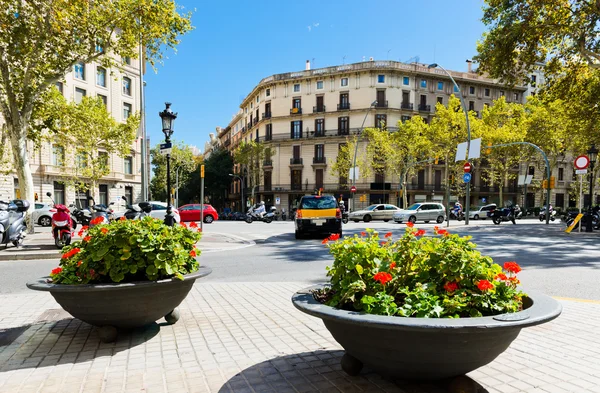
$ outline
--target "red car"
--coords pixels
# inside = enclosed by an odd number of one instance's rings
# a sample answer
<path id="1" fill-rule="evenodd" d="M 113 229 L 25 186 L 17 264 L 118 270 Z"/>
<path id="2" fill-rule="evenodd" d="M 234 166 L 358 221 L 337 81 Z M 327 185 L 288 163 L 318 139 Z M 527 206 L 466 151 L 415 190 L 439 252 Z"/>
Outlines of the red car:
<path id="1" fill-rule="evenodd" d="M 201 211 L 201 204 L 187 204 L 178 208 L 181 220 L 183 222 L 200 221 Z M 204 223 L 211 223 L 218 219 L 218 213 L 211 205 L 205 204 L 204 207 Z"/>

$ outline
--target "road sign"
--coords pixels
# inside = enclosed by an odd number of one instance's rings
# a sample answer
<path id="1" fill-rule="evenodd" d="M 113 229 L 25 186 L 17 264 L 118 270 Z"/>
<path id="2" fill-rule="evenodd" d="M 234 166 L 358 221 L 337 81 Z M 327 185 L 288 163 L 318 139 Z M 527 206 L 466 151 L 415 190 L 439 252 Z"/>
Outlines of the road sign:
<path id="1" fill-rule="evenodd" d="M 587 156 L 583 155 L 581 155 L 576 158 L 574 162 L 574 165 L 576 169 L 586 169 L 588 166 L 590 162 L 589 158 Z"/>
<path id="2" fill-rule="evenodd" d="M 163 156 L 164 155 L 171 154 L 172 150 L 171 148 L 166 148 L 168 149 L 161 149 L 160 152 Z"/>
<path id="3" fill-rule="evenodd" d="M 352 193 L 356 193 L 357 189 L 355 186 L 351 186 L 350 190 Z"/>
<path id="4" fill-rule="evenodd" d="M 466 162 L 463 167 L 465 173 L 469 173 L 471 171 L 472 167 L 470 163 L 468 162 Z"/>
<path id="5" fill-rule="evenodd" d="M 275 199 L 275 203 L 276 205 L 280 205 L 281 201 L 280 202 L 280 197 L 276 197 Z"/>
<path id="6" fill-rule="evenodd" d="M 169 154 L 171 153 L 172 147 L 172 143 L 170 142 L 168 143 L 166 143 L 160 144 L 160 153 L 164 155 Z"/>
<path id="7" fill-rule="evenodd" d="M 470 173 L 466 173 L 463 175 L 463 179 L 465 183 L 469 183 L 471 179 L 471 175 Z"/>
<path id="8" fill-rule="evenodd" d="M 206 177 L 204 176 L 204 172 L 205 166 L 203 165 L 201 165 L 200 177 L 202 178 Z"/>
<path id="9" fill-rule="evenodd" d="M 587 169 L 576 169 L 575 172 L 576 174 L 580 175 L 587 174 Z"/>

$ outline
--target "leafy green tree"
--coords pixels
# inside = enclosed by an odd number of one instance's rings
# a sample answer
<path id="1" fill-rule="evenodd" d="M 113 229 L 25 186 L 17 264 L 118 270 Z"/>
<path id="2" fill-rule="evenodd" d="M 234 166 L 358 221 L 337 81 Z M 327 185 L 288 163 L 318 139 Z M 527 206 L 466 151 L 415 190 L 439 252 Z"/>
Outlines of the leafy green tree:
<path id="1" fill-rule="evenodd" d="M 262 167 L 264 160 L 268 160 L 272 157 L 274 152 L 271 147 L 267 147 L 264 143 L 252 141 L 248 142 L 241 142 L 234 152 L 233 159 L 235 163 L 241 165 L 242 169 L 242 173 L 245 176 L 246 186 L 251 187 L 252 191 L 252 199 L 254 199 L 254 194 L 257 186 L 259 186 L 264 174 Z"/>
<path id="2" fill-rule="evenodd" d="M 140 120 L 139 114 L 131 115 L 125 123 L 118 122 L 108 113 L 102 100 L 98 97 L 93 98 L 83 97 L 81 103 L 67 102 L 57 90 L 56 94 L 57 101 L 52 105 L 54 109 L 52 116 L 56 121 L 56 133 L 49 136 L 52 141 L 61 146 L 73 148 L 73 154 L 68 154 L 65 166 L 76 169 L 69 182 L 81 191 L 90 190 L 95 193 L 97 182 L 102 178 L 110 173 L 109 155 L 114 154 L 123 157 L 131 153 L 131 146 L 135 139 Z"/>
<path id="3" fill-rule="evenodd" d="M 227 150 L 218 148 L 212 151 L 209 157 L 203 163 L 205 166 L 205 198 L 217 209 L 223 208 L 227 191 L 232 181 L 232 177 L 228 175 L 233 172 L 233 160 L 230 153 Z M 200 165 L 197 165 L 190 177 L 180 191 L 180 199 L 181 203 L 189 201 L 200 201 L 201 194 L 200 183 Z"/>
<path id="4" fill-rule="evenodd" d="M 171 186 L 173 190 L 176 186 L 176 172 L 179 167 L 179 179 L 180 189 L 182 184 L 188 183 L 192 172 L 197 168 L 197 163 L 190 147 L 181 143 L 173 142 L 170 161 L 170 166 Z M 167 201 L 166 160 L 166 155 L 160 154 L 160 146 L 157 145 L 150 150 L 151 159 L 151 163 L 153 167 L 153 176 L 150 185 L 150 192 L 154 200 Z"/>
<path id="5" fill-rule="evenodd" d="M 350 169 L 352 168 L 353 164 L 355 147 L 357 142 L 357 138 L 355 137 L 353 138 L 347 138 L 345 143 L 340 145 L 336 159 L 332 164 L 330 170 L 332 175 L 338 178 L 343 180 L 347 183 L 353 181 L 349 177 Z M 357 157 L 357 162 L 361 162 L 360 161 Z"/>
<path id="6" fill-rule="evenodd" d="M 177 47 L 179 36 L 191 30 L 190 14 L 180 14 L 173 0 L 30 0 L 26 1 L 0 0 L 0 111 L 7 125 L 3 129 L 10 141 L 12 156 L 19 180 L 22 195 L 33 202 L 34 197 L 33 180 L 27 149 L 27 140 L 40 138 L 32 125 L 39 121 L 33 116 L 38 112 L 34 109 L 43 104 L 42 96 L 46 90 L 64 77 L 77 62 L 89 63 L 95 61 L 107 68 L 120 69 L 122 57 L 138 58 L 140 44 L 144 51 L 144 59 L 153 66 L 162 60 L 164 49 Z"/>

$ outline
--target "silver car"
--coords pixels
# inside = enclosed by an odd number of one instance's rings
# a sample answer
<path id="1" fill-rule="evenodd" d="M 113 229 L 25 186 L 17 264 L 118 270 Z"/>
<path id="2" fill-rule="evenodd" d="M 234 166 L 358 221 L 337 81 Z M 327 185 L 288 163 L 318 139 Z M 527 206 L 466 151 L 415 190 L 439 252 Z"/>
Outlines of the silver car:
<path id="1" fill-rule="evenodd" d="M 487 219 L 487 214 L 492 211 L 496 208 L 496 204 L 492 204 L 470 208 L 469 217 L 475 220 L 483 219 Z"/>
<path id="2" fill-rule="evenodd" d="M 52 215 L 57 211 L 54 209 L 53 205 L 47 203 L 43 203 L 35 202 L 35 209 L 32 213 L 32 220 L 33 222 L 45 227 L 50 226 L 51 224 Z"/>
<path id="3" fill-rule="evenodd" d="M 376 204 L 368 206 L 364 209 L 356 211 L 349 213 L 349 220 L 356 222 L 362 221 L 366 222 L 370 222 L 372 220 L 382 220 L 385 222 L 392 220 L 394 213 L 400 210 L 397 206 L 392 205 L 388 204 Z"/>
<path id="4" fill-rule="evenodd" d="M 444 207 L 442 204 L 433 202 L 424 202 L 420 203 L 416 203 L 410 206 L 406 209 L 401 210 L 395 213 L 393 217 L 394 221 L 398 223 L 407 222 L 415 223 L 417 221 L 422 221 L 426 223 L 433 221 L 437 223 L 443 223 L 446 218 L 446 212 Z"/>
<path id="5" fill-rule="evenodd" d="M 161 220 L 165 220 L 167 205 L 165 202 L 155 201 L 148 202 L 152 205 L 152 210 L 150 216 Z M 124 209 L 123 211 L 116 211 L 111 214 L 111 219 L 114 220 L 120 219 L 125 213 Z M 174 207 L 172 207 L 172 212 L 176 223 L 180 223 L 181 219 L 180 218 L 179 211 Z"/>

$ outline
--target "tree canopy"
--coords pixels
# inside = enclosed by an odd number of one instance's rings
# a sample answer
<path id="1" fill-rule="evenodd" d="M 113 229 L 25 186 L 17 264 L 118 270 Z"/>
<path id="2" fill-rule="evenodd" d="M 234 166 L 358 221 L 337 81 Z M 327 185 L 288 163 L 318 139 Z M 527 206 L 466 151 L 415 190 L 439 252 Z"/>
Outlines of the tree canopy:
<path id="1" fill-rule="evenodd" d="M 176 178 L 177 170 L 179 167 L 179 185 L 180 189 L 188 182 L 191 175 L 197 167 L 198 163 L 193 154 L 191 148 L 183 143 L 172 142 L 173 146 L 171 151 L 170 166 L 171 186 L 174 190 L 176 186 Z M 167 184 L 166 155 L 161 154 L 159 145 L 156 146 L 150 150 L 152 169 L 153 167 L 153 176 L 150 185 L 150 190 L 153 200 L 167 201 Z"/>

